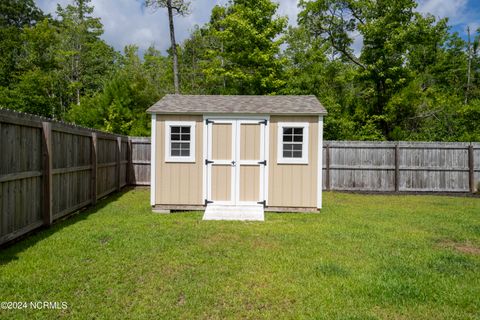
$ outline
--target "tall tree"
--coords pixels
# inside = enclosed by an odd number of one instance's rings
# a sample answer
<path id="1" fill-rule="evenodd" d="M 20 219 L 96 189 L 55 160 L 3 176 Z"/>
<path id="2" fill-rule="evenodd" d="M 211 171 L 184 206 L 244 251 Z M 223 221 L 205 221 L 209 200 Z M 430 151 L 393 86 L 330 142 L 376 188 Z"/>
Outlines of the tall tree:
<path id="1" fill-rule="evenodd" d="M 68 90 L 71 91 L 71 98 L 66 103 L 66 108 L 70 102 L 80 105 L 80 100 L 82 95 L 94 92 L 101 88 L 103 79 L 111 70 L 116 55 L 112 47 L 108 46 L 100 37 L 103 33 L 103 26 L 99 18 L 93 17 L 94 7 L 89 5 L 92 0 L 74 0 L 72 5 L 68 5 L 64 8 L 58 5 L 57 12 L 61 20 L 60 41 L 60 46 L 58 50 L 58 59 L 64 75 L 68 79 L 69 85 Z"/>
<path id="2" fill-rule="evenodd" d="M 177 47 L 176 41 L 175 39 L 174 22 L 173 18 L 174 14 L 184 16 L 189 14 L 190 2 L 186 0 L 146 0 L 145 4 L 147 7 L 151 7 L 155 9 L 160 8 L 167 8 L 169 22 L 169 26 L 171 45 L 171 50 L 173 58 L 173 67 L 174 89 L 176 94 L 180 93 L 179 92 L 179 73 Z"/>
<path id="3" fill-rule="evenodd" d="M 358 67 L 359 75 L 365 86 L 363 99 L 367 102 L 365 110 L 379 126 L 386 137 L 392 132 L 394 125 L 385 119 L 385 108 L 390 98 L 410 81 L 412 75 L 407 62 L 409 50 L 413 45 L 427 41 L 421 38 L 417 32 L 420 29 L 443 29 L 443 22 L 437 25 L 434 19 L 426 18 L 414 11 L 416 4 L 415 0 L 314 0 L 310 1 L 301 0 L 300 4 L 303 10 L 300 14 L 300 23 L 308 28 L 313 35 L 329 42 L 334 49 L 344 58 Z M 362 37 L 363 43 L 360 56 L 356 55 L 352 46 L 355 34 Z M 420 35 L 428 36 L 432 32 L 426 32 Z"/>
<path id="4" fill-rule="evenodd" d="M 170 88 L 164 86 L 171 74 L 166 72 L 169 63 L 167 58 L 160 55 L 158 51 L 150 47 L 145 53 L 142 60 L 138 55 L 138 48 L 134 46 L 127 46 L 124 53 L 119 59 L 117 68 L 112 76 L 106 80 L 103 89 L 90 97 L 84 97 L 80 105 L 75 105 L 69 110 L 68 119 L 82 125 L 117 133 L 144 136 L 149 134 L 149 119 L 145 110 L 162 96 L 167 93 Z"/>
<path id="5" fill-rule="evenodd" d="M 14 79 L 14 73 L 21 54 L 19 49 L 22 45 L 21 35 L 23 27 L 29 27 L 34 25 L 39 21 L 43 20 L 44 16 L 41 10 L 37 8 L 33 0 L 2 0 L 0 3 L 0 86 L 9 86 Z"/>
<path id="6" fill-rule="evenodd" d="M 206 27 L 206 34 L 214 40 L 207 51 L 207 58 L 211 63 L 203 67 L 207 78 L 220 81 L 220 93 L 253 94 L 269 94 L 278 92 L 284 84 L 281 74 L 283 61 L 279 58 L 280 46 L 283 41 L 280 35 L 284 32 L 287 22 L 287 18 L 276 16 L 278 4 L 270 0 L 232 0 L 225 6 L 215 6 L 212 12 L 210 23 Z"/>

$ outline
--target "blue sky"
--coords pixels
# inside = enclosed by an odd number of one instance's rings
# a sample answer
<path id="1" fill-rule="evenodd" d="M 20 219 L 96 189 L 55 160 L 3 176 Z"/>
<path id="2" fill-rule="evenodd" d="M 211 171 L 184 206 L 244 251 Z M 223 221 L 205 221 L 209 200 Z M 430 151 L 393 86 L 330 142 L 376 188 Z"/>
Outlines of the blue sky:
<path id="1" fill-rule="evenodd" d="M 92 0 L 95 10 L 95 15 L 101 18 L 105 31 L 103 38 L 117 50 L 122 51 L 125 45 L 136 44 L 142 51 L 152 45 L 164 52 L 169 47 L 168 22 L 165 10 L 158 10 L 154 13 L 152 10 L 143 8 L 141 0 Z M 453 30 L 465 36 L 466 25 L 470 25 L 471 29 L 475 30 L 480 27 L 480 0 L 418 0 L 417 10 L 423 13 L 429 12 L 437 17 L 448 17 Z M 177 41 L 180 42 L 189 36 L 190 32 L 196 24 L 201 25 L 209 21 L 211 9 L 217 4 L 224 4 L 228 0 L 192 0 L 192 14 L 186 17 L 176 17 L 175 24 L 177 37 Z M 288 16 L 290 24 L 295 24 L 298 12 L 297 4 L 298 0 L 274 0 L 280 3 L 278 15 Z M 45 12 L 54 14 L 58 3 L 63 6 L 71 2 L 71 0 L 36 0 L 37 5 Z M 357 37 L 355 45 L 357 52 L 361 46 L 361 40 Z"/>

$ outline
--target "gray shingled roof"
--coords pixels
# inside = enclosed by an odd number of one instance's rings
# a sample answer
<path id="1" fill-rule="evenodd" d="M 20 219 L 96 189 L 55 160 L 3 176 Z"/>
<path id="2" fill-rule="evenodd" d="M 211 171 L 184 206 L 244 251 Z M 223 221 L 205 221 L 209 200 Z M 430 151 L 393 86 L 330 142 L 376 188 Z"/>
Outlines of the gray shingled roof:
<path id="1" fill-rule="evenodd" d="M 316 97 L 312 95 L 308 96 L 295 96 L 291 95 L 277 96 L 259 96 L 237 95 L 169 95 L 165 96 L 146 111 L 149 113 L 172 114 L 183 114 L 181 113 L 196 114 L 229 113 L 250 114 L 286 114 L 293 115 L 297 114 L 310 115 L 322 115 L 327 114 L 326 110 L 320 103 Z"/>

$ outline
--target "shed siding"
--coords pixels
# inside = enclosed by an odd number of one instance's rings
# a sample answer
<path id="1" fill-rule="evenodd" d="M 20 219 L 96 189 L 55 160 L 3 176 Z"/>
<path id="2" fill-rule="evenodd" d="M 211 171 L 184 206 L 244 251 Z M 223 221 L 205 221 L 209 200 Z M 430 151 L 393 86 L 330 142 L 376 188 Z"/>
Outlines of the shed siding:
<path id="1" fill-rule="evenodd" d="M 275 207 L 317 207 L 317 162 L 318 154 L 317 150 L 318 146 L 318 116 L 271 116 L 270 121 L 270 130 L 269 134 L 270 138 L 269 147 L 269 175 L 268 206 Z M 277 164 L 277 138 L 278 122 L 309 122 L 309 127 L 308 164 Z"/>
<path id="2" fill-rule="evenodd" d="M 157 115 L 156 129 L 156 142 L 157 146 L 156 155 L 156 188 L 155 203 L 161 205 L 203 205 L 202 196 L 203 166 L 202 168 L 203 140 L 203 120 L 202 116 L 175 115 Z M 165 162 L 165 121 L 196 121 L 195 144 L 195 163 L 179 163 Z"/>

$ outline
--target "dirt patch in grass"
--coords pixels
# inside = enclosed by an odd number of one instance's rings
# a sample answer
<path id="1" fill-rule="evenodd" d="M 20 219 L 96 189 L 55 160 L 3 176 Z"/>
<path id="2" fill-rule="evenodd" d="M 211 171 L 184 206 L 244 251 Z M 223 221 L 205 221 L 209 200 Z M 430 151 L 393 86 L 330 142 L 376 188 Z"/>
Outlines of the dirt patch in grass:
<path id="1" fill-rule="evenodd" d="M 450 248 L 460 252 L 475 255 L 480 255 L 480 248 L 471 244 L 461 243 L 449 240 L 444 240 L 439 242 L 439 246 L 443 247 L 444 248 Z"/>

